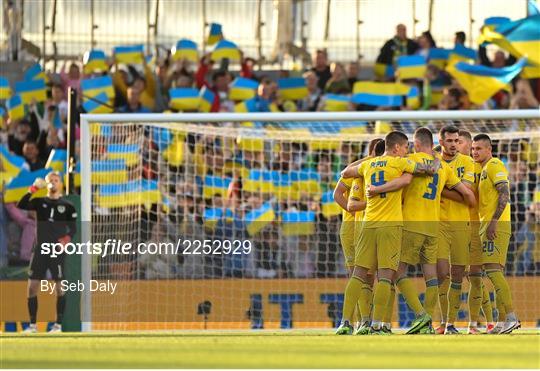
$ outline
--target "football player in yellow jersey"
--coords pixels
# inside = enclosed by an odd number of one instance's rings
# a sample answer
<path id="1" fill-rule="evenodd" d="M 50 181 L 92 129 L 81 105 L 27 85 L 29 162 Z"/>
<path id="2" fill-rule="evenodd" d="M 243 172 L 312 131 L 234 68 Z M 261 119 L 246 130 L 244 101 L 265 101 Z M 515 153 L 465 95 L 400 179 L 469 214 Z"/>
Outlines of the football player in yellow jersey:
<path id="1" fill-rule="evenodd" d="M 490 293 L 483 281 L 482 256 L 482 250 L 479 232 L 480 225 L 478 211 L 478 206 L 470 208 L 471 232 L 470 257 L 470 266 L 468 275 L 470 286 L 468 298 L 470 321 L 468 331 L 469 334 L 479 334 L 478 326 L 478 322 L 480 318 L 480 310 L 482 307 L 487 324 L 487 331 L 491 331 L 494 327 L 493 320 L 493 309 L 491 304 Z M 459 130 L 459 136 L 458 151 L 465 155 L 470 155 L 472 147 L 472 137 L 469 131 L 463 130 Z M 478 162 L 475 162 L 474 175 L 474 190 L 476 198 L 478 199 L 478 188 L 482 167 Z"/>
<path id="2" fill-rule="evenodd" d="M 507 334 L 520 327 L 520 323 L 514 311 L 510 289 L 503 272 L 504 267 L 506 263 L 507 253 L 511 232 L 511 215 L 509 199 L 509 186 L 508 173 L 502 161 L 492 156 L 492 149 L 490 137 L 485 134 L 479 134 L 473 138 L 472 152 L 475 160 L 483 166 L 478 189 L 479 198 L 480 234 L 482 246 L 482 256 L 483 266 L 497 293 L 497 304 L 503 311 L 499 316 L 497 324 L 491 333 Z"/>
<path id="3" fill-rule="evenodd" d="M 466 268 L 469 263 L 469 247 L 471 238 L 470 217 L 469 207 L 464 201 L 462 196 L 454 190 L 444 189 L 442 194 L 438 248 L 437 265 L 439 288 L 439 300 L 441 308 L 441 326 L 437 329 L 437 333 L 455 334 L 459 333 L 454 325 L 461 303 L 462 283 Z M 439 141 L 442 151 L 442 159 L 447 163 L 466 186 L 473 190 L 474 178 L 474 162 L 472 158 L 458 152 L 457 147 L 459 140 L 459 129 L 451 124 L 442 128 L 439 133 Z M 450 272 L 450 281 L 447 279 Z"/>
<path id="4" fill-rule="evenodd" d="M 342 322 L 336 333 L 341 334 L 352 334 L 352 327 L 350 323 L 358 299 L 367 303 L 369 292 L 364 289 L 368 286 L 367 277 L 369 270 L 377 271 L 378 282 L 375 286 L 373 298 L 373 309 L 370 333 L 375 334 L 387 334 L 382 328 L 383 319 L 391 294 L 392 280 L 398 266 L 400 251 L 403 220 L 401 204 L 402 189 L 395 191 L 381 194 L 376 197 L 368 198 L 359 243 L 355 253 L 355 265 L 352 277 L 349 280 L 345 293 Z M 433 174 L 433 165 L 418 164 L 404 158 L 408 151 L 408 139 L 406 135 L 394 130 L 385 137 L 385 153 L 381 156 L 370 159 L 357 166 L 349 167 L 341 174 L 345 177 L 362 177 L 367 187 L 371 185 L 382 185 L 399 177 L 405 172 L 413 174 Z M 425 325 L 430 324 L 431 318 L 425 315 L 422 321 Z"/>
<path id="5" fill-rule="evenodd" d="M 414 311 L 417 318 L 422 318 L 426 313 L 432 318 L 438 299 L 438 288 L 436 263 L 437 259 L 440 199 L 444 187 L 458 191 L 468 203 L 475 204 L 476 200 L 473 192 L 464 185 L 453 171 L 446 163 L 442 162 L 433 177 L 416 177 L 412 179 L 411 173 L 400 176 L 407 185 L 403 192 L 403 235 L 400 261 L 396 277 L 396 284 L 410 308 Z M 436 160 L 433 151 L 433 136 L 428 128 L 418 128 L 413 136 L 415 153 L 410 154 L 407 158 L 417 163 L 424 164 L 431 164 Z M 409 265 L 415 265 L 421 263 L 426 284 L 426 293 L 424 305 L 420 302 L 415 285 L 407 276 Z M 415 321 L 407 334 L 426 333 L 435 333 L 431 326 L 423 328 L 421 321 Z M 378 186 L 371 186 L 368 192 L 368 196 L 390 191 L 389 184 Z"/>

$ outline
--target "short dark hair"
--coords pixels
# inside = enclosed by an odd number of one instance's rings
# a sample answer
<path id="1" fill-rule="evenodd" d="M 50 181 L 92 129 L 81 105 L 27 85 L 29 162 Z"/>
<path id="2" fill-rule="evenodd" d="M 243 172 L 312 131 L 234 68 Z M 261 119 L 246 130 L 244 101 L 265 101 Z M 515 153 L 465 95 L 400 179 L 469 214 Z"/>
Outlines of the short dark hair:
<path id="1" fill-rule="evenodd" d="M 490 146 L 492 145 L 491 138 L 486 134 L 477 134 L 473 139 L 473 141 L 487 141 L 490 145 Z"/>
<path id="2" fill-rule="evenodd" d="M 470 132 L 466 130 L 460 129 L 459 132 L 459 136 L 461 136 L 467 138 L 469 141 L 472 140 L 472 137 Z"/>
<path id="3" fill-rule="evenodd" d="M 212 82 L 215 82 L 218 78 L 223 77 L 224 77 L 228 76 L 228 72 L 224 70 L 219 70 L 213 74 L 212 77 Z"/>
<path id="4" fill-rule="evenodd" d="M 388 133 L 385 138 L 385 148 L 387 151 L 392 149 L 395 145 L 405 143 L 403 142 L 408 142 L 408 137 L 403 133 L 399 131 L 393 131 L 389 133 Z"/>
<path id="5" fill-rule="evenodd" d="M 431 131 L 427 128 L 423 127 L 422 128 L 418 128 L 414 133 L 415 138 L 416 138 L 424 145 L 428 146 L 432 146 L 433 144 L 433 135 Z"/>
<path id="6" fill-rule="evenodd" d="M 439 132 L 439 137 L 443 139 L 444 139 L 447 133 L 451 134 L 458 133 L 459 133 L 459 129 L 456 126 L 452 125 L 445 125 L 447 126 L 442 127 Z"/>
<path id="7" fill-rule="evenodd" d="M 371 140 L 368 145 L 368 155 L 370 155 L 374 150 L 379 142 L 384 141 L 382 138 L 376 138 Z"/>
<path id="8" fill-rule="evenodd" d="M 463 44 L 464 44 L 466 40 L 466 36 L 465 32 L 461 31 L 459 31 L 455 33 L 456 38 Z"/>
<path id="9" fill-rule="evenodd" d="M 384 140 L 380 140 L 375 146 L 374 150 L 376 156 L 380 156 L 384 154 L 385 150 L 385 142 Z"/>

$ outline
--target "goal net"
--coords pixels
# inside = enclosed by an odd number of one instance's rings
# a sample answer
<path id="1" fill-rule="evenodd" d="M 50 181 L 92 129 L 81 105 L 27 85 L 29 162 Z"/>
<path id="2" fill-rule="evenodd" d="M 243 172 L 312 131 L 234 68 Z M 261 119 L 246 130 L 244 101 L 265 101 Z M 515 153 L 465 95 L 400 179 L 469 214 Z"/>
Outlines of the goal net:
<path id="1" fill-rule="evenodd" d="M 96 290 L 83 292 L 83 319 L 85 330 L 330 328 L 340 321 L 347 271 L 340 242 L 341 210 L 331 197 L 341 171 L 348 163 L 367 155 L 368 142 L 392 130 L 400 130 L 411 136 L 417 127 L 431 128 L 437 142 L 437 132 L 443 126 L 451 123 L 474 134 L 487 132 L 494 141 L 494 154 L 504 162 L 511 176 L 512 232 L 506 267 L 517 313 L 527 326 L 536 326 L 540 316 L 540 203 L 539 169 L 540 121 L 537 111 L 477 112 L 397 112 L 321 114 L 248 114 L 82 115 L 83 140 L 81 158 L 83 241 L 91 241 L 94 252 L 83 256 L 83 280 Z M 414 316 L 398 293 L 392 320 L 395 326 L 407 326 Z M 468 283 L 465 279 L 459 320 L 468 321 L 467 302 Z M 421 291 L 425 288 L 419 270 L 410 271 Z"/>

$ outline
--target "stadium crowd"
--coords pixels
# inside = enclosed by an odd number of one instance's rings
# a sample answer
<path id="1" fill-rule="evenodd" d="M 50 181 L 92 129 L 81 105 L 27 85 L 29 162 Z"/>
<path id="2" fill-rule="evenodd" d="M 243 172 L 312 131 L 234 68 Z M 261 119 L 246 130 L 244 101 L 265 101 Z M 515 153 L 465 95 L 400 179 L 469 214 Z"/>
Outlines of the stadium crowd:
<path id="1" fill-rule="evenodd" d="M 315 148 L 306 142 L 284 141 L 276 152 L 266 140 L 262 148 L 246 148 L 235 138 L 220 135 L 188 133 L 181 137 L 182 163 L 173 163 L 165 158 L 158 128 L 150 127 L 144 132 L 144 143 L 140 143 L 142 160 L 128 168 L 129 180 L 157 180 L 165 201 L 149 206 L 138 205 L 110 210 L 96 206 L 96 234 L 101 237 L 114 230 L 122 240 L 157 241 L 184 239 L 201 239 L 201 235 L 222 239 L 247 238 L 247 226 L 236 221 L 243 218 L 228 218 L 226 212 L 210 227 L 205 218 L 205 209 L 229 209 L 233 215 L 245 215 L 270 201 L 280 212 L 297 211 L 314 211 L 313 232 L 302 235 L 284 235 L 276 222 L 263 229 L 255 241 L 254 254 L 205 256 L 189 255 L 149 255 L 123 260 L 116 257 L 99 268 L 106 276 L 155 278 L 278 277 L 333 277 L 346 275 L 338 236 L 340 215 L 323 213 L 321 195 L 334 189 L 340 169 L 366 152 L 366 143 L 344 142 L 334 148 Z M 97 103 L 119 113 L 175 112 L 169 92 L 176 88 L 206 88 L 214 93 L 209 112 L 236 112 L 241 101 L 230 100 L 229 93 L 236 76 L 257 81 L 253 111 L 331 111 L 331 95 L 351 95 L 360 74 L 360 65 L 357 61 L 346 64 L 331 61 L 324 49 L 313 52 L 312 66 L 302 73 L 308 93 L 303 99 L 282 99 L 276 79 L 296 76 L 301 72 L 281 70 L 276 74 L 256 70 L 256 61 L 241 54 L 239 72 L 232 72 L 226 58 L 215 62 L 208 53 L 195 63 L 185 59 L 174 60 L 172 52 L 157 62 L 143 59 L 141 64 L 125 64 L 109 61 L 108 70 L 100 72 L 97 76 L 111 76 L 114 88 L 114 100 Z M 47 99 L 43 102 L 30 101 L 22 118 L 12 119 L 4 108 L 0 129 L 0 143 L 12 154 L 23 158 L 29 171 L 44 169 L 52 149 L 66 149 L 67 95 L 70 87 L 78 92 L 78 110 L 83 114 L 87 100 L 81 82 L 88 77 L 80 61 L 64 63 L 60 71 L 46 71 Z M 539 144 L 521 140 L 500 142 L 494 155 L 505 160 L 510 172 L 514 234 L 511 244 L 507 270 L 516 274 L 540 273 L 540 249 L 536 240 L 540 208 L 538 193 L 538 159 L 533 150 Z M 514 79 L 511 90 L 500 90 L 482 105 L 472 104 L 466 90 L 443 69 L 429 63 L 424 77 L 407 83 L 418 87 L 420 93 L 418 110 L 518 109 L 538 108 L 540 96 L 539 80 Z M 13 202 L 1 202 L 0 217 L 0 265 L 27 265 L 34 241 L 35 221 L 30 213 L 16 208 Z M 244 189 L 246 178 L 254 168 L 283 174 L 298 171 L 308 171 L 315 174 L 319 187 L 316 191 L 302 192 L 292 198 L 290 189 L 284 198 L 277 192 L 263 193 Z M 427 55 L 437 44 L 429 32 L 423 32 L 416 41 L 408 38 L 405 26 L 398 24 L 395 36 L 382 46 L 376 64 L 393 65 L 401 55 Z M 420 123 L 367 123 L 366 132 L 378 137 L 395 128 L 412 133 Z M 484 65 L 498 68 L 514 64 L 516 60 L 499 50 L 490 60 L 484 47 L 479 47 L 477 60 Z M 224 191 L 205 193 L 205 179 L 208 175 L 231 179 Z M 135 130 L 113 132 L 110 143 L 125 144 L 141 142 Z M 346 109 L 359 111 L 409 109 L 406 97 L 400 106 L 387 107 L 348 103 Z M 515 130 L 517 123 L 493 123 L 493 129 L 504 131 Z M 457 31 L 454 43 L 465 45 L 465 33 Z M 377 81 L 396 81 L 394 76 L 376 76 Z M 95 160 L 108 158 L 101 147 Z M 106 227 L 119 221 L 126 223 L 114 229 Z M 100 135 L 94 136 L 95 144 L 100 143 Z M 57 114 L 62 125 L 54 124 Z M 132 215 L 141 215 L 133 222 Z M 78 125 L 76 139 L 80 137 Z"/>

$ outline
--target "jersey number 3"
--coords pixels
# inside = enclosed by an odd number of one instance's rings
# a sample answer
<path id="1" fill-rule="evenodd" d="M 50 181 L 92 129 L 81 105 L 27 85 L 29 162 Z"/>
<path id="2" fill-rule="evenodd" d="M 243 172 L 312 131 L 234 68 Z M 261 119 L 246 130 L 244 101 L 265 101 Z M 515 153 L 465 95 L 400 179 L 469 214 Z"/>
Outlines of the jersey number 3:
<path id="1" fill-rule="evenodd" d="M 423 198 L 430 200 L 435 200 L 437 195 L 438 175 L 439 174 L 434 174 L 433 177 L 432 182 L 428 184 L 427 188 L 428 188 L 426 192 L 423 194 Z"/>

